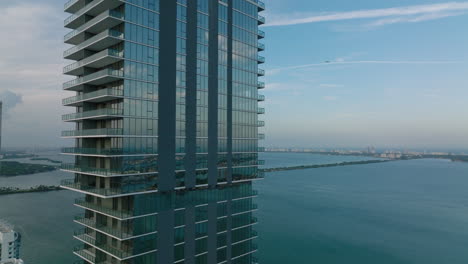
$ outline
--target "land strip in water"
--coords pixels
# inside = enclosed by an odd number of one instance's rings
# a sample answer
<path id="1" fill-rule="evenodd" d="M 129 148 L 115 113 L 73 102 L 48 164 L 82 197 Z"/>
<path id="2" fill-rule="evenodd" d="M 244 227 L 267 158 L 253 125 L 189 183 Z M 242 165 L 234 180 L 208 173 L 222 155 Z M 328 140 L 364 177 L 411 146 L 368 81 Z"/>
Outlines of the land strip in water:
<path id="1" fill-rule="evenodd" d="M 14 194 L 23 193 L 42 192 L 56 191 L 63 190 L 58 186 L 52 186 L 38 185 L 40 186 L 33 187 L 26 189 L 22 189 L 14 187 L 0 187 L 0 195 Z"/>
<path id="2" fill-rule="evenodd" d="M 57 169 L 57 166 L 37 164 L 22 163 L 14 161 L 0 161 L 0 177 L 12 177 L 16 176 L 33 174 L 45 172 L 53 171 Z"/>
<path id="3" fill-rule="evenodd" d="M 35 161 L 47 161 L 51 163 L 59 164 L 63 162 L 56 160 L 55 160 L 48 158 L 42 158 L 39 157 L 35 158 L 30 158 L 30 160 Z"/>
<path id="4" fill-rule="evenodd" d="M 287 171 L 294 170 L 313 169 L 320 168 L 335 167 L 342 166 L 361 165 L 368 164 L 383 163 L 393 161 L 395 160 L 366 160 L 364 161 L 358 161 L 344 162 L 336 163 L 324 164 L 308 165 L 290 166 L 286 167 L 268 168 L 262 169 L 262 171 L 267 172 Z"/>

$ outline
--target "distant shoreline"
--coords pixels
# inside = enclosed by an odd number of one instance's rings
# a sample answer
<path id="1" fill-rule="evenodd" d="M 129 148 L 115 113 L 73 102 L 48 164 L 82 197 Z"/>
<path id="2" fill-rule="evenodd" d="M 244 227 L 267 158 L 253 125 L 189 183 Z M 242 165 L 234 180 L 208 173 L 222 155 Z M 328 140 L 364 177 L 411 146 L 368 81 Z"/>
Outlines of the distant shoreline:
<path id="1" fill-rule="evenodd" d="M 22 193 L 26 193 L 43 192 L 57 191 L 64 190 L 58 186 L 51 186 L 39 185 L 39 186 L 28 188 L 30 189 L 22 189 L 15 187 L 0 187 L 0 195 L 18 194 Z"/>
<path id="2" fill-rule="evenodd" d="M 284 167 L 270 168 L 262 169 L 263 172 L 274 172 L 281 171 L 300 170 L 307 169 L 326 168 L 331 167 L 346 166 L 359 165 L 370 164 L 383 163 L 387 162 L 396 161 L 397 160 L 367 160 L 365 161 L 359 161 L 345 162 L 326 164 L 307 165 L 293 166 Z"/>
<path id="3" fill-rule="evenodd" d="M 341 156 L 353 156 L 374 158 L 387 159 L 396 161 L 399 160 L 403 160 L 426 159 L 443 159 L 450 160 L 454 162 L 468 162 L 468 155 L 449 154 L 445 155 L 425 154 L 403 154 L 399 157 L 392 158 L 388 157 L 382 157 L 380 153 L 375 154 L 367 153 L 345 153 L 337 152 L 329 151 L 331 152 L 311 151 L 281 151 L 267 151 L 264 153 L 293 153 L 316 154 L 324 155 Z"/>

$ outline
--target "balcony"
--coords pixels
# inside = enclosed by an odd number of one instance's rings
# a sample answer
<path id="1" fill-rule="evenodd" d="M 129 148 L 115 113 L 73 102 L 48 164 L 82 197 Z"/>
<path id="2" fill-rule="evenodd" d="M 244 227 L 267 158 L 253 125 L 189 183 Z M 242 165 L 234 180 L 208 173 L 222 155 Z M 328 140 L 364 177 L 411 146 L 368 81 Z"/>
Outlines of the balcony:
<path id="1" fill-rule="evenodd" d="M 85 0 L 70 0 L 64 4 L 64 11 L 70 13 L 74 13 L 78 11 L 84 7 L 85 5 Z"/>
<path id="2" fill-rule="evenodd" d="M 257 74 L 259 76 L 265 76 L 265 70 L 261 69 L 258 69 Z"/>
<path id="3" fill-rule="evenodd" d="M 75 79 L 67 82 L 63 84 L 63 89 L 66 90 L 81 91 L 84 87 L 84 85 L 100 85 L 119 80 L 123 79 L 124 75 L 124 72 L 120 70 L 106 69 L 81 77 Z"/>
<path id="4" fill-rule="evenodd" d="M 259 13 L 260 11 L 264 11 L 265 9 L 265 3 L 262 1 L 258 0 L 257 2 L 258 8 Z"/>
<path id="5" fill-rule="evenodd" d="M 73 253 L 82 259 L 86 261 L 86 263 L 100 263 L 101 261 L 97 259 L 96 260 L 96 255 L 84 247 L 84 245 L 80 245 L 82 246 L 77 246 L 74 248 Z"/>
<path id="6" fill-rule="evenodd" d="M 116 0 L 95 0 L 90 2 L 80 9 L 75 12 L 70 16 L 64 20 L 64 25 L 66 28 L 75 29 L 87 22 L 89 16 L 93 17 L 97 16 L 107 10 L 114 9 L 119 6 L 123 4 L 123 2 Z M 70 5 L 73 6 L 73 4 Z"/>
<path id="7" fill-rule="evenodd" d="M 266 134 L 260 133 L 260 135 L 259 133 L 257 138 L 260 140 L 264 140 L 266 136 L 264 135 Z"/>
<path id="8" fill-rule="evenodd" d="M 112 88 L 106 88 L 108 89 L 103 89 L 67 98 L 62 100 L 63 105 L 66 106 L 79 106 L 83 105 L 84 102 L 93 103 L 99 103 L 117 99 L 122 98 L 123 98 L 123 90 Z"/>
<path id="9" fill-rule="evenodd" d="M 261 120 L 257 121 L 257 126 L 260 127 L 264 127 L 265 125 L 265 121 L 259 121 Z"/>
<path id="10" fill-rule="evenodd" d="M 138 170 L 134 169 L 122 170 L 115 169 L 95 168 L 78 165 L 72 164 L 62 164 L 61 169 L 68 172 L 92 175 L 103 177 L 109 177 L 130 176 L 135 175 L 154 174 L 158 174 L 157 168 L 150 170 L 149 169 L 143 170 L 144 169 Z"/>
<path id="11" fill-rule="evenodd" d="M 265 83 L 263 82 L 258 82 L 258 86 L 257 84 L 258 89 L 264 89 L 265 87 Z"/>
<path id="12" fill-rule="evenodd" d="M 78 76 L 85 74 L 85 67 L 98 69 L 103 68 L 107 66 L 117 62 L 123 60 L 123 51 L 120 51 L 112 49 L 107 49 L 102 51 L 88 57 L 80 61 L 76 62 L 64 67 L 63 72 L 64 74 Z"/>
<path id="13" fill-rule="evenodd" d="M 84 230 L 75 231 L 74 238 L 86 244 L 106 253 L 106 254 L 111 255 L 121 261 L 134 257 L 137 255 L 141 255 L 156 251 L 158 248 L 150 248 L 141 253 L 133 253 L 134 249 L 130 248 L 125 250 L 112 247 L 106 244 L 98 243 L 95 238 Z"/>
<path id="14" fill-rule="evenodd" d="M 100 149 L 96 148 L 62 148 L 62 154 L 72 155 L 95 156 L 125 156 L 136 155 L 140 156 L 145 155 L 157 155 L 157 153 L 152 150 L 142 151 L 135 151 L 125 150 L 121 148 L 113 148 L 109 149 L 103 148 Z"/>
<path id="15" fill-rule="evenodd" d="M 125 230 L 121 230 L 102 225 L 96 223 L 95 219 L 91 218 L 88 218 L 83 215 L 75 216 L 74 221 L 77 223 L 93 229 L 97 231 L 105 234 L 109 236 L 117 238 L 119 240 L 127 240 L 142 236 L 145 236 L 157 233 L 156 226 L 153 227 L 153 229 L 142 231 Z"/>
<path id="16" fill-rule="evenodd" d="M 264 172 L 262 171 L 258 171 L 257 174 L 253 175 L 233 175 L 233 183 L 251 182 L 253 181 L 260 180 L 264 179 Z"/>
<path id="17" fill-rule="evenodd" d="M 261 56 L 258 56 L 258 59 L 257 59 L 259 63 L 260 64 L 265 63 L 265 57 Z"/>
<path id="18" fill-rule="evenodd" d="M 258 49 L 258 51 L 264 51 L 265 49 L 265 44 L 261 43 L 258 43 L 258 47 L 257 45 Z"/>
<path id="19" fill-rule="evenodd" d="M 249 213 L 258 210 L 258 205 L 253 203 L 252 204 L 244 205 L 236 205 L 232 206 L 231 210 L 231 214 L 234 215 L 238 215 L 246 213 Z"/>
<path id="20" fill-rule="evenodd" d="M 114 118 L 118 118 L 123 116 L 123 109 L 119 109 L 103 108 L 104 109 L 99 109 L 95 110 L 76 113 L 68 114 L 62 116 L 62 120 L 66 122 L 70 122 L 82 120 L 86 119 L 89 120 L 98 120 Z"/>
<path id="21" fill-rule="evenodd" d="M 260 102 L 266 101 L 265 100 L 265 95 L 259 94 L 257 97 L 257 101 Z"/>
<path id="22" fill-rule="evenodd" d="M 83 137 L 109 137 L 122 136 L 123 134 L 123 129 L 103 128 L 101 129 L 89 129 L 81 130 L 63 131 L 62 133 L 62 137 L 80 138 Z"/>
<path id="23" fill-rule="evenodd" d="M 76 45 L 84 41 L 87 34 L 91 33 L 92 34 L 97 34 L 107 29 L 115 27 L 123 21 L 124 17 L 123 13 L 115 10 L 108 10 L 88 21 L 84 24 L 76 29 L 70 32 L 64 36 L 64 43 Z"/>
<path id="24" fill-rule="evenodd" d="M 264 31 L 260 30 L 258 30 L 258 39 L 262 39 L 265 38 L 266 35 Z"/>
<path id="25" fill-rule="evenodd" d="M 266 20 L 264 16 L 258 15 L 258 25 L 262 25 L 265 24 Z"/>
<path id="26" fill-rule="evenodd" d="M 110 198 L 123 196 L 131 194 L 146 192 L 151 192 L 149 191 L 157 192 L 157 186 L 155 183 L 154 185 L 148 184 L 144 185 L 119 187 L 118 186 L 106 188 L 98 188 L 94 186 L 90 186 L 88 185 L 82 184 L 74 179 L 65 179 L 67 180 L 62 180 L 60 186 L 63 188 L 70 190 L 93 195 L 102 198 Z"/>
<path id="27" fill-rule="evenodd" d="M 258 160 L 258 165 L 263 166 L 261 165 L 265 165 L 265 160 Z"/>
<path id="28" fill-rule="evenodd" d="M 132 211 L 122 210 L 115 210 L 108 208 L 103 207 L 91 202 L 87 202 L 84 198 L 78 198 L 80 199 L 76 199 L 74 204 L 79 207 L 93 211 L 95 211 L 102 214 L 111 216 L 118 219 L 122 221 L 128 219 L 136 217 L 135 213 Z"/>
<path id="29" fill-rule="evenodd" d="M 85 50 L 94 51 L 100 51 L 115 45 L 124 40 L 124 34 L 116 30 L 108 29 L 98 34 L 75 46 L 70 48 L 64 52 L 64 58 L 71 60 L 79 60 L 83 59 L 89 55 Z"/>

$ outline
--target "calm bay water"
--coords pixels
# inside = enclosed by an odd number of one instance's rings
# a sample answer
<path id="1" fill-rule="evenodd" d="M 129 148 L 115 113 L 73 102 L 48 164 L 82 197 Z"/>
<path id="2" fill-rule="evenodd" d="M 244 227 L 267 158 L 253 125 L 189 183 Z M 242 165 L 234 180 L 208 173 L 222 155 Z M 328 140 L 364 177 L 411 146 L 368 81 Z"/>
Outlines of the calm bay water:
<path id="1" fill-rule="evenodd" d="M 372 264 L 404 264 L 417 263 L 426 264 L 435 263 L 461 264 L 468 262 L 468 182 L 468 163 L 456 163 L 443 160 L 414 160 L 364 165 L 268 173 L 264 181 L 256 184 L 260 194 L 258 201 L 259 207 L 259 258 L 262 263 L 281 263 Z"/>
<path id="2" fill-rule="evenodd" d="M 260 262 L 266 264 L 307 264 L 311 263 L 328 264 L 391 264 L 435 263 L 463 264 L 468 261 L 468 169 L 468 163 L 458 163 L 441 160 L 413 160 L 374 164 L 268 173 L 265 180 L 255 183 L 260 195 L 257 201 L 259 205 L 259 254 Z M 73 245 L 79 244 L 72 239 L 73 230 L 77 228 L 72 222 L 73 216 L 82 211 L 72 206 L 73 200 L 80 195 L 68 191 L 22 194 L 0 196 L 0 217 L 14 223 L 23 236 L 22 255 L 27 264 L 70 263 L 75 259 L 71 253 Z M 261 157 L 267 161 L 266 166 L 275 167 L 352 161 L 349 156 L 322 156 L 313 154 L 279 153 L 266 153 Z M 72 177 L 68 174 L 57 172 L 56 177 L 46 178 L 38 174 L 36 179 L 43 179 L 51 184 L 58 184 L 59 179 Z M 28 175 L 10 178 L 10 183 L 24 181 L 29 184 Z"/>

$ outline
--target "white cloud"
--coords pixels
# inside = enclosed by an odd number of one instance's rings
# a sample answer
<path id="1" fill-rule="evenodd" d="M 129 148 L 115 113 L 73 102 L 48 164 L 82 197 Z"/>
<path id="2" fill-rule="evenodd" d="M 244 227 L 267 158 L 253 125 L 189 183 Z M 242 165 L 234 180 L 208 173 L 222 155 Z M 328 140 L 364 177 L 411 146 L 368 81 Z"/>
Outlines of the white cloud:
<path id="1" fill-rule="evenodd" d="M 64 79 L 62 72 L 64 62 L 62 55 L 65 48 L 63 37 L 66 31 L 63 27 L 64 14 L 60 5 L 55 5 L 41 1 L 27 1 L 19 0 L 0 7 L 0 31 L 4 37 L 0 43 L 0 97 L 6 90 L 18 95 L 22 95 L 22 103 L 17 105 L 9 111 L 11 118 L 4 120 L 3 132 L 5 147 L 43 145 L 53 146 L 62 145 L 56 140 L 60 129 L 63 125 L 59 115 L 65 111 L 61 104 L 60 97 L 64 97 L 61 85 Z M 30 131 L 27 127 L 35 127 L 34 137 Z"/>
<path id="2" fill-rule="evenodd" d="M 407 22 L 418 22 L 442 18 L 452 16 L 464 15 L 468 10 L 468 2 L 450 2 L 446 3 L 408 6 L 390 8 L 378 9 L 359 10 L 355 11 L 339 12 L 323 14 L 303 14 L 293 15 L 289 14 L 285 15 L 269 15 L 267 26 L 282 26 L 333 21 L 351 20 L 358 19 L 369 19 L 388 18 L 388 21 L 376 21 L 376 24 L 386 25 L 387 24 Z"/>

